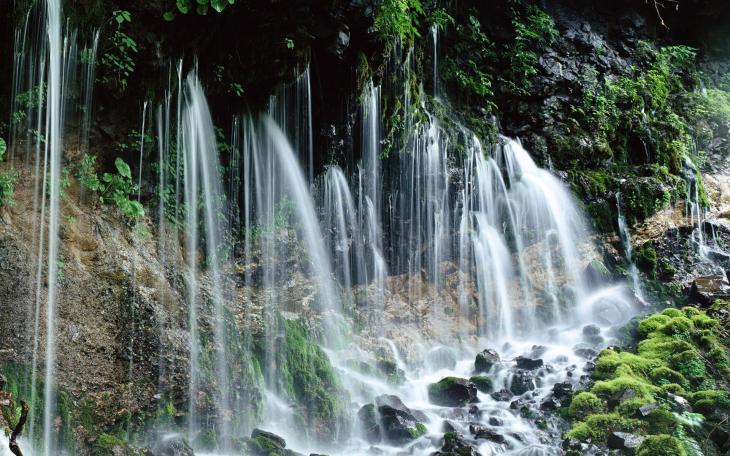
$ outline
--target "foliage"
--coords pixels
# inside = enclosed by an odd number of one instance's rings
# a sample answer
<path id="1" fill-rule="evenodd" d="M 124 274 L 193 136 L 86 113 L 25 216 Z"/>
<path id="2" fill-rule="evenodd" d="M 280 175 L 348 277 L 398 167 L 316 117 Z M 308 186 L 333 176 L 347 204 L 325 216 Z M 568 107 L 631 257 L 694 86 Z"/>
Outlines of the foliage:
<path id="1" fill-rule="evenodd" d="M 122 31 L 123 24 L 132 22 L 131 14 L 127 11 L 123 10 L 117 10 L 112 12 L 112 17 L 109 23 L 116 24 L 116 28 L 109 39 L 109 44 L 107 49 L 101 57 L 100 62 L 103 76 L 100 79 L 103 84 L 117 88 L 119 92 L 124 92 L 128 85 L 128 81 L 132 74 L 135 68 L 135 62 L 134 58 L 138 51 L 137 42 L 128 34 Z"/>
<path id="2" fill-rule="evenodd" d="M 115 162 L 116 173 L 104 173 L 100 180 L 96 171 L 96 157 L 92 155 L 85 155 L 82 159 L 76 176 L 83 187 L 98 194 L 102 204 L 114 203 L 131 222 L 145 215 L 144 208 L 140 202 L 130 199 L 138 190 L 138 186 L 133 181 L 130 166 L 120 158 L 116 158 Z"/>
<path id="3" fill-rule="evenodd" d="M 11 120 L 12 124 L 18 124 L 24 121 L 28 116 L 28 112 L 41 106 L 42 106 L 45 101 L 47 94 L 47 84 L 44 82 L 33 87 L 27 91 L 18 93 L 15 98 L 15 107 L 17 110 L 12 113 Z"/>
<path id="4" fill-rule="evenodd" d="M 465 23 L 456 24 L 457 39 L 453 49 L 454 58 L 447 58 L 444 63 L 443 77 L 446 82 L 452 82 L 456 84 L 465 104 L 474 104 L 484 106 L 491 112 L 495 107 L 491 100 L 494 94 L 492 86 L 493 82 L 493 75 L 488 71 L 489 63 L 495 60 L 495 46 L 481 29 L 481 24 L 476 14 L 469 14 Z"/>
<path id="5" fill-rule="evenodd" d="M 374 24 L 374 28 L 382 42 L 390 44 L 395 39 L 399 39 L 407 45 L 412 44 L 416 38 L 421 36 L 418 30 L 419 20 L 425 15 L 421 0 L 378 0 L 375 11 Z"/>
<path id="6" fill-rule="evenodd" d="M 537 6 L 530 4 L 523 9 L 520 2 L 514 2 L 512 24 L 514 28 L 515 36 L 514 42 L 509 52 L 505 53 L 508 65 L 506 75 L 502 77 L 501 81 L 505 86 L 508 93 L 520 96 L 528 95 L 533 77 L 538 74 L 539 52 L 552 45 L 559 35 L 551 16 Z"/>
<path id="7" fill-rule="evenodd" d="M 15 204 L 15 196 L 14 185 L 17 179 L 17 172 L 13 169 L 4 171 L 0 171 L 0 207 L 7 206 L 11 206 Z M 1 163 L 7 150 L 7 146 L 4 139 L 0 137 L 0 161 Z"/>
<path id="8" fill-rule="evenodd" d="M 163 18 L 167 21 L 171 21 L 175 19 L 179 13 L 186 14 L 194 9 L 197 14 L 202 15 L 207 15 L 211 8 L 218 13 L 222 13 L 227 7 L 235 4 L 236 0 L 174 0 L 174 6 L 169 10 L 164 13 Z"/>

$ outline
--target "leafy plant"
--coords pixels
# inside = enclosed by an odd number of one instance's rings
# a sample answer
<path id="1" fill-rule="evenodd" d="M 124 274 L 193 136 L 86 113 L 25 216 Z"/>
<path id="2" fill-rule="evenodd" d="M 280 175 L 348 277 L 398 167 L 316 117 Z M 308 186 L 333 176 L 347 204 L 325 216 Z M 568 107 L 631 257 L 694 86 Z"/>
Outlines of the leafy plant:
<path id="1" fill-rule="evenodd" d="M 420 20 L 424 15 L 424 10 L 420 0 L 379 0 L 376 6 L 374 22 L 374 28 L 382 41 L 390 44 L 394 39 L 398 38 L 407 44 L 411 44 L 415 38 L 420 37 L 418 29 L 418 24 Z"/>
<path id="2" fill-rule="evenodd" d="M 134 184 L 130 167 L 123 159 L 117 157 L 115 163 L 116 173 L 104 173 L 100 180 L 96 171 L 96 157 L 92 155 L 84 155 L 76 175 L 81 185 L 88 190 L 99 194 L 101 204 L 109 204 L 114 203 L 131 221 L 145 215 L 144 208 L 140 202 L 129 198 L 138 191 L 138 186 Z"/>
<path id="3" fill-rule="evenodd" d="M 100 200 L 104 203 L 114 202 L 119 209 L 128 217 L 133 220 L 140 217 L 144 216 L 144 209 L 140 202 L 131 200 L 130 196 L 137 192 L 138 188 L 132 181 L 132 177 L 131 170 L 128 164 L 118 156 L 115 161 L 115 166 L 118 173 L 104 173 L 102 178 L 103 184 L 103 188 L 100 193 Z"/>
<path id="4" fill-rule="evenodd" d="M 197 14 L 202 15 L 206 15 L 211 8 L 218 13 L 222 13 L 227 7 L 235 4 L 236 0 L 175 0 L 175 5 L 163 14 L 163 18 L 167 21 L 171 21 L 175 19 L 179 13 L 186 14 L 192 10 L 194 5 Z"/>
<path id="5" fill-rule="evenodd" d="M 121 30 L 122 26 L 126 23 L 130 23 L 132 19 L 131 15 L 128 11 L 122 10 L 117 10 L 112 13 L 111 22 L 116 24 L 117 28 L 111 36 L 108 50 L 101 57 L 100 62 L 105 71 L 101 78 L 101 82 L 107 85 L 112 85 L 116 84 L 120 92 L 124 92 L 128 84 L 128 80 L 135 68 L 135 62 L 134 58 L 138 51 L 138 47 L 136 41 L 130 36 Z"/>
<path id="6" fill-rule="evenodd" d="M 503 79 L 509 93 L 522 96 L 527 95 L 533 78 L 538 72 L 537 66 L 539 59 L 538 51 L 550 46 L 558 38 L 558 32 L 551 16 L 541 9 L 534 5 L 528 5 L 523 13 L 516 6 L 513 12 L 512 24 L 515 32 L 515 39 L 513 47 L 507 51 L 508 68 L 507 77 Z"/>

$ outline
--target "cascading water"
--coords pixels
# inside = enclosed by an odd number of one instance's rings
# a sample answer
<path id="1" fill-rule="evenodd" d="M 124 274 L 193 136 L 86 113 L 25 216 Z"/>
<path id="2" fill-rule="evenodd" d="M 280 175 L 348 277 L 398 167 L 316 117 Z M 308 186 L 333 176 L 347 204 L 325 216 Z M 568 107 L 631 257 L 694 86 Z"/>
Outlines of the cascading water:
<path id="1" fill-rule="evenodd" d="M 633 289 L 639 299 L 643 299 L 643 294 L 638 271 L 633 259 L 631 239 L 622 209 L 621 195 L 619 191 L 616 196 L 617 209 L 618 215 L 617 221 L 619 232 L 619 234 L 624 251 L 625 260 L 629 265 L 629 273 L 631 280 Z"/>
<path id="2" fill-rule="evenodd" d="M 396 394 L 418 413 L 426 433 L 407 442 L 413 455 L 437 451 L 444 423 L 467 435 L 474 423 L 501 434 L 502 439 L 477 441 L 483 454 L 555 454 L 562 423 L 555 417 L 542 428 L 520 416 L 521 406 L 550 407 L 553 384 L 579 386 L 587 358 L 607 342 L 607 330 L 631 317 L 630 297 L 621 286 L 591 290 L 582 275 L 590 245 L 583 219 L 565 186 L 551 173 L 538 167 L 520 143 L 503 137 L 487 148 L 465 128 L 430 112 L 423 92 L 420 106 L 411 105 L 411 52 L 403 65 L 404 136 L 400 148 L 384 158 L 380 86 L 368 84 L 361 108 L 361 163 L 347 170 L 333 165 L 316 179 L 309 68 L 271 99 L 267 117 L 243 116 L 233 121 L 232 151 L 227 161 L 219 159 L 215 130 L 202 86 L 194 72 L 184 79 L 181 63 L 171 74 L 171 87 L 156 110 L 159 182 L 158 247 L 162 267 L 177 267 L 176 229 L 184 228 L 184 266 L 165 275 L 184 275 L 189 345 L 187 437 L 197 448 L 205 431 L 216 429 L 215 453 L 234 452 L 234 438 L 246 436 L 257 423 L 287 437 L 296 449 L 319 449 L 293 419 L 292 394 L 281 387 L 278 352 L 285 337 L 281 322 L 293 313 L 318 316 L 324 346 L 352 400 L 352 415 L 384 394 Z M 34 357 L 45 354 L 43 452 L 50 455 L 59 450 L 54 425 L 55 341 L 60 205 L 59 189 L 65 92 L 73 66 L 73 37 L 63 44 L 60 0 L 46 1 L 47 41 L 31 46 L 17 33 L 16 53 L 36 45 L 38 62 L 26 76 L 15 70 L 13 93 L 46 82 L 36 98 L 47 102 L 31 114 L 46 137 L 42 161 L 40 141 L 36 141 L 36 207 L 41 213 L 34 245 L 37 261 Z M 474 354 L 489 346 L 502 356 L 487 371 L 496 394 L 479 393 L 476 409 L 435 406 L 428 394 L 428 386 L 446 376 L 472 377 Z M 256 380 L 265 391 L 265 405 L 243 397 L 240 376 L 251 368 L 253 307 L 260 307 L 262 366 Z M 338 435 L 337 446 L 322 449 L 334 454 L 364 454 L 373 446 L 393 455 L 404 449 L 385 438 L 369 442 L 355 426 L 351 434 Z M 361 357 L 381 366 L 386 356 L 393 382 L 353 367 L 352 361 Z M 88 138 L 93 63 L 86 63 L 83 135 Z M 47 267 L 46 348 L 41 350 L 42 279 Z M 146 102 L 143 109 L 139 178 L 141 188 L 147 114 Z M 399 326 L 390 322 L 399 308 L 417 315 Z M 160 393 L 166 392 L 163 346 L 160 355 Z M 243 306 L 243 324 L 233 318 L 233 306 Z M 524 369 L 517 357 L 526 356 L 538 366 Z M 358 312 L 371 317 L 355 331 Z M 248 409 L 263 406 L 262 420 Z M 434 30 L 434 66 L 437 60 L 437 34 Z M 219 170 L 228 166 L 225 187 Z M 237 274 L 243 291 L 231 283 Z M 509 397 L 518 395 L 515 412 Z M 438 73 L 434 67 L 434 87 L 438 86 Z M 41 364 L 34 358 L 34 375 Z"/>

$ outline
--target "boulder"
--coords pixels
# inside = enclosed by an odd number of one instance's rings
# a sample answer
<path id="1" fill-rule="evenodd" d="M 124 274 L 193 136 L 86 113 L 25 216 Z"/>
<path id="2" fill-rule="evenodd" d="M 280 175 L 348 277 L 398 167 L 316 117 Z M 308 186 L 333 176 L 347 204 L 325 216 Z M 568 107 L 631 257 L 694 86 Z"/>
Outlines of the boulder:
<path id="1" fill-rule="evenodd" d="M 499 433 L 485 426 L 477 424 L 470 424 L 469 429 L 473 436 L 477 439 L 488 440 L 497 443 L 502 444 L 506 443 L 505 437 Z"/>
<path id="2" fill-rule="evenodd" d="M 389 395 L 383 395 L 376 398 L 377 409 L 380 419 L 382 438 L 392 444 L 399 445 L 405 444 L 425 434 L 427 430 L 425 426 L 415 417 L 413 412 L 407 407 L 402 402 L 397 396 Z"/>
<path id="3" fill-rule="evenodd" d="M 484 393 L 490 393 L 493 388 L 493 384 L 492 379 L 486 376 L 482 375 L 473 376 L 468 380 L 475 385 L 478 391 Z"/>
<path id="4" fill-rule="evenodd" d="M 560 400 L 564 399 L 572 394 L 573 390 L 572 384 L 568 382 L 555 383 L 552 389 L 552 395 Z"/>
<path id="5" fill-rule="evenodd" d="M 554 396 L 550 395 L 544 399 L 540 406 L 540 409 L 546 411 L 553 411 L 558 409 L 561 405 L 561 401 Z"/>
<path id="6" fill-rule="evenodd" d="M 477 354 L 475 361 L 475 373 L 486 373 L 496 364 L 500 362 L 500 358 L 498 354 L 495 350 L 490 349 L 486 349 L 481 352 Z"/>
<path id="7" fill-rule="evenodd" d="M 468 380 L 456 377 L 446 377 L 436 383 L 429 385 L 428 390 L 429 401 L 434 404 L 449 407 L 462 407 L 469 403 L 477 402 L 477 389 L 476 385 Z"/>
<path id="8" fill-rule="evenodd" d="M 584 336 L 594 336 L 599 335 L 601 331 L 599 327 L 594 324 L 590 324 L 583 327 L 582 332 Z"/>
<path id="9" fill-rule="evenodd" d="M 645 439 L 645 436 L 622 432 L 613 432 L 608 435 L 607 445 L 609 449 L 620 450 L 623 454 L 631 456 L 635 454 L 637 449 Z"/>
<path id="10" fill-rule="evenodd" d="M 496 391 L 492 393 L 491 392 L 491 396 L 495 401 L 506 402 L 510 401 L 513 397 L 514 396 L 511 391 L 510 391 L 506 389 L 501 389 L 500 391 Z"/>
<path id="11" fill-rule="evenodd" d="M 164 437 L 153 446 L 152 451 L 155 456 L 194 456 L 193 450 L 185 439 L 181 436 L 176 434 L 177 435 L 168 436 Z"/>
<path id="12" fill-rule="evenodd" d="M 491 416 L 488 421 L 489 425 L 494 426 L 503 426 L 504 423 L 503 420 L 493 416 Z"/>
<path id="13" fill-rule="evenodd" d="M 730 287 L 724 275 L 715 275 L 711 276 L 705 276 L 696 278 L 693 282 L 690 291 L 689 298 L 690 302 L 698 303 L 704 306 L 709 306 L 717 299 L 730 299 Z"/>
<path id="14" fill-rule="evenodd" d="M 535 389 L 535 384 L 533 376 L 530 371 L 517 371 L 512 377 L 510 384 L 510 391 L 515 395 L 520 395 Z"/>
<path id="15" fill-rule="evenodd" d="M 358 421 L 364 438 L 370 443 L 379 443 L 382 438 L 379 423 L 378 413 L 374 404 L 366 404 L 360 408 L 357 414 Z"/>
<path id="16" fill-rule="evenodd" d="M 534 370 L 541 367 L 545 364 L 542 359 L 533 359 L 522 356 L 518 356 L 515 361 L 517 368 L 527 370 Z"/>
<path id="17" fill-rule="evenodd" d="M 458 432 L 449 432 L 444 435 L 444 442 L 440 451 L 433 453 L 432 456 L 451 456 L 455 455 L 464 456 L 481 456 L 478 450 L 471 444 Z"/>

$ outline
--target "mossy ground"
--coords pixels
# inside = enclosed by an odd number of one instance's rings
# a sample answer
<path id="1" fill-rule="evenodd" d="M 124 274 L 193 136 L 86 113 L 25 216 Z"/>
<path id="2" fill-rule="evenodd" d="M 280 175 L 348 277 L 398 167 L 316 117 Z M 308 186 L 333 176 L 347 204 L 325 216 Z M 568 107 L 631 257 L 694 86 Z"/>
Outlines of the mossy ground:
<path id="1" fill-rule="evenodd" d="M 604 350 L 597 359 L 591 389 L 575 395 L 564 414 L 575 420 L 565 438 L 605 444 L 609 433 L 615 431 L 630 432 L 649 436 L 639 449 L 638 454 L 650 455 L 675 455 L 694 454 L 689 451 L 698 441 L 706 441 L 712 429 L 726 431 L 727 426 L 722 419 L 730 410 L 730 393 L 727 382 L 730 372 L 730 361 L 727 354 L 727 335 L 722 322 L 705 311 L 690 307 L 680 309 L 670 308 L 642 319 L 635 330 L 637 342 L 635 351 L 625 351 L 615 348 Z M 691 404 L 692 410 L 684 410 L 671 395 L 682 396 Z M 640 413 L 640 407 L 655 403 L 656 409 L 648 413 Z M 727 442 L 717 442 L 720 451 L 727 451 Z"/>

